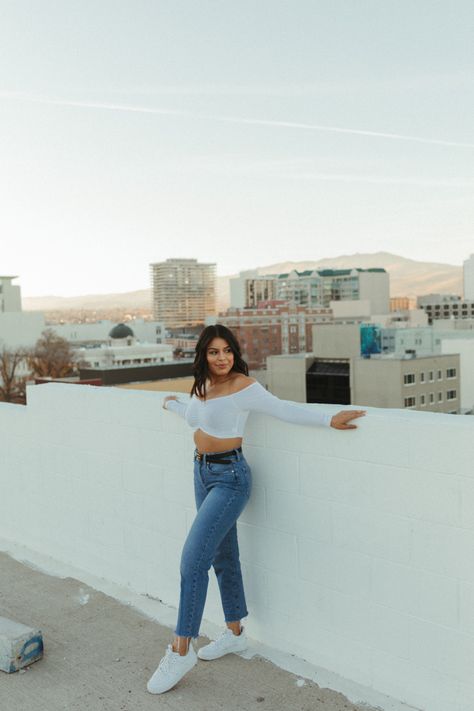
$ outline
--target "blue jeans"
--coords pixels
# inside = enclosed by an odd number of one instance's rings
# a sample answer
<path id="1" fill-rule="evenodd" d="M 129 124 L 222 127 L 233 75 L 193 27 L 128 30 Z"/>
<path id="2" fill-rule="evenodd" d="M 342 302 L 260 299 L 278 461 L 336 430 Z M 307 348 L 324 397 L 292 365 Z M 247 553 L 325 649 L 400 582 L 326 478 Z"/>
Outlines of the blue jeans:
<path id="1" fill-rule="evenodd" d="M 198 637 L 208 588 L 208 570 L 213 566 L 217 578 L 226 622 L 237 621 L 248 615 L 245 598 L 239 556 L 236 521 L 250 498 L 252 482 L 251 471 L 241 451 L 233 450 L 231 455 L 227 454 L 222 457 L 231 462 L 226 465 L 207 461 L 204 454 L 201 461 L 194 459 L 194 485 L 197 513 L 183 547 L 180 566 L 181 586 L 178 618 L 175 634 L 184 637 Z"/>

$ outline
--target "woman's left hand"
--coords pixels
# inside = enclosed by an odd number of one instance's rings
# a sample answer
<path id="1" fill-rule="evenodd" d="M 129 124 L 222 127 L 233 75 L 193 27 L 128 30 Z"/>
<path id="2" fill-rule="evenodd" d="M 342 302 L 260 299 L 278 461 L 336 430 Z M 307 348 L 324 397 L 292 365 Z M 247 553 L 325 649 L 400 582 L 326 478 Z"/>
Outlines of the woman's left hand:
<path id="1" fill-rule="evenodd" d="M 347 424 L 352 420 L 356 418 L 364 416 L 367 412 L 364 410 L 345 410 L 339 412 L 332 417 L 330 425 L 336 429 L 356 429 L 358 425 L 352 424 Z"/>

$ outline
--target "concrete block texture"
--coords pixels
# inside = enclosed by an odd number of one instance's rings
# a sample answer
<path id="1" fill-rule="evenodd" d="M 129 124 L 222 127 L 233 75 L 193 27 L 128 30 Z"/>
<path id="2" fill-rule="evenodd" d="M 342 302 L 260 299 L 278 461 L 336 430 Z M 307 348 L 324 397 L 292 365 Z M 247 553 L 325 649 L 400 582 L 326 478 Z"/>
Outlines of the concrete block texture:
<path id="1" fill-rule="evenodd" d="M 0 670 L 8 673 L 12 673 L 25 667 L 40 659 L 43 655 L 43 640 L 41 631 L 4 617 L 0 617 Z"/>
<path id="2" fill-rule="evenodd" d="M 245 623 L 251 636 L 347 678 L 427 711 L 446 711 L 449 693 L 456 694 L 453 711 L 473 711 L 456 690 L 472 687 L 474 616 L 474 543 L 472 443 L 474 436 L 474 418 L 438 414 L 367 408 L 367 414 L 353 431 L 297 426 L 255 413 L 248 418 L 243 450 L 253 471 L 254 492 L 238 523 L 241 558 L 250 614 Z M 195 515 L 192 432 L 180 417 L 161 408 L 163 393 L 50 384 L 30 388 L 27 408 L 0 403 L 0 536 L 175 607 L 179 604 L 179 553 Z M 213 622 L 223 622 L 213 571 L 205 617 Z"/>

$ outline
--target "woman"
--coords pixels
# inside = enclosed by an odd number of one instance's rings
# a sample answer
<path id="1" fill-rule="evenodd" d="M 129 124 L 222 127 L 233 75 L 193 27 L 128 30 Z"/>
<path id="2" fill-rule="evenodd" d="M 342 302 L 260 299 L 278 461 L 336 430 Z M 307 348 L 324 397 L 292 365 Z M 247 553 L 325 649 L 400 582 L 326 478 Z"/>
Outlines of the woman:
<path id="1" fill-rule="evenodd" d="M 195 380 L 188 403 L 181 402 L 174 396 L 166 396 L 162 407 L 180 414 L 194 429 L 194 483 L 197 513 L 184 545 L 181 560 L 181 587 L 178 617 L 174 640 L 147 685 L 149 693 L 159 694 L 171 689 L 197 662 L 197 658 L 212 660 L 232 652 L 242 652 L 248 643 L 241 621 L 248 613 L 245 600 L 239 557 L 236 522 L 249 499 L 251 488 L 251 472 L 242 451 L 242 437 L 246 420 L 250 411 L 268 414 L 288 422 L 345 429 L 357 428 L 350 421 L 364 415 L 365 411 L 342 411 L 333 416 L 278 399 L 267 391 L 255 380 L 249 377 L 247 365 L 241 356 L 240 346 L 232 332 L 223 325 L 216 324 L 203 329 L 198 340 L 193 368 Z M 212 564 L 217 577 L 227 628 L 220 638 L 201 648 L 196 655 L 190 639 L 198 637 L 208 587 L 208 571 Z"/>

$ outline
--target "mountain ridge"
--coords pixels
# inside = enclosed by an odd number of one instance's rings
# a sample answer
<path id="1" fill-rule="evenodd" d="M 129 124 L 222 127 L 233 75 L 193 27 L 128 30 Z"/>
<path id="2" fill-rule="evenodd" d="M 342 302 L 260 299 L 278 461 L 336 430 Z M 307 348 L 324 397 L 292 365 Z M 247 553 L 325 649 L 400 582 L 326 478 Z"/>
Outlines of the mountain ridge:
<path id="1" fill-rule="evenodd" d="M 316 260 L 292 261 L 281 262 L 253 268 L 259 274 L 285 273 L 292 270 L 303 271 L 308 269 L 329 268 L 337 269 L 358 267 L 364 269 L 376 267 L 385 268 L 390 275 L 390 296 L 406 296 L 413 297 L 429 293 L 451 293 L 462 294 L 462 266 L 453 265 L 436 262 L 423 262 L 407 258 L 388 252 L 375 253 L 355 253 L 351 255 L 343 255 Z M 23 309 L 28 310 L 52 310 L 122 308 L 151 308 L 151 288 L 133 291 L 107 294 L 88 294 L 68 297 L 54 296 L 23 297 Z M 229 280 L 239 274 L 217 276 L 217 293 L 218 311 L 227 308 L 229 301 Z"/>

